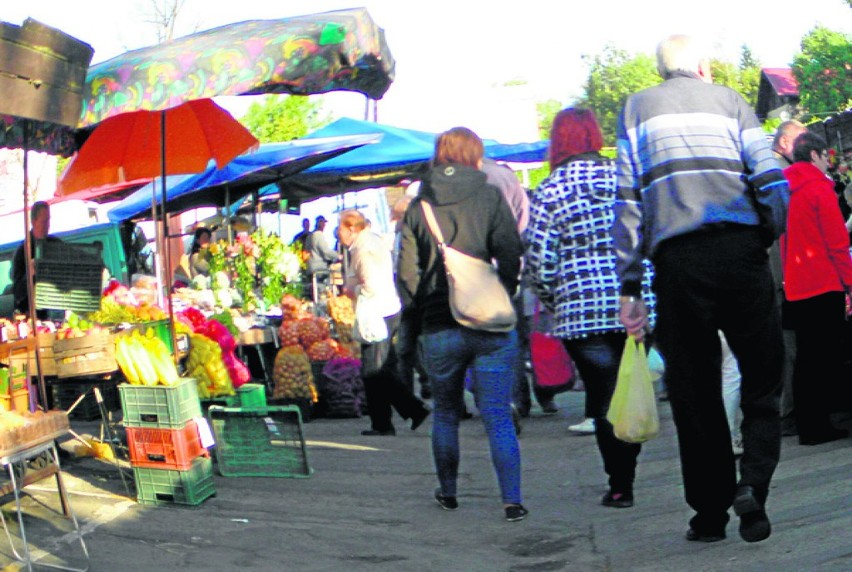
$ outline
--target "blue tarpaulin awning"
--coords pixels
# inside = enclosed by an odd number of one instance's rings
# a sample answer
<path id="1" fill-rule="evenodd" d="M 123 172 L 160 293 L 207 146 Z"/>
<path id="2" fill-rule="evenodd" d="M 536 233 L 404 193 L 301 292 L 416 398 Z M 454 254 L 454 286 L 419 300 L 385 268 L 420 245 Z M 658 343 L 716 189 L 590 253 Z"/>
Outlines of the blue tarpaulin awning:
<path id="1" fill-rule="evenodd" d="M 346 118 L 342 118 L 302 139 L 372 133 L 380 133 L 384 136 L 379 143 L 360 148 L 322 163 L 278 182 L 282 197 L 303 202 L 321 196 L 330 196 L 350 191 L 396 184 L 403 180 L 420 178 L 426 170 L 433 155 L 436 134 L 427 132 L 398 128 L 377 123 Z M 504 144 L 489 140 L 485 140 L 485 155 L 495 160 L 509 162 L 540 162 L 546 160 L 548 141 L 514 144 Z"/>
<path id="2" fill-rule="evenodd" d="M 224 206 L 227 201 L 234 201 L 266 185 L 364 145 L 374 144 L 382 138 L 381 134 L 369 133 L 344 136 L 304 139 L 283 143 L 262 144 L 258 150 L 241 155 L 220 169 L 212 164 L 201 174 L 171 176 L 166 178 L 167 205 L 170 212 L 179 212 L 201 206 Z M 145 217 L 151 210 L 152 198 L 160 205 L 162 193 L 161 180 L 157 179 L 124 199 L 110 209 L 107 214 L 111 221 L 116 222 Z"/>

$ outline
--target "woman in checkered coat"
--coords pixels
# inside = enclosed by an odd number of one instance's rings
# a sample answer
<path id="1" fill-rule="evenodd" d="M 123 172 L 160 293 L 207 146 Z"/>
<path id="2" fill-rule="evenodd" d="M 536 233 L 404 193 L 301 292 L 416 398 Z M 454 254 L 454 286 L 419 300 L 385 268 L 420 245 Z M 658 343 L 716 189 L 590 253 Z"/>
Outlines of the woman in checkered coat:
<path id="1" fill-rule="evenodd" d="M 619 320 L 619 283 L 615 271 L 616 258 L 610 233 L 616 189 L 615 165 L 613 161 L 601 155 L 602 135 L 593 111 L 568 107 L 556 115 L 551 133 L 550 158 L 551 175 L 533 192 L 530 209 L 530 222 L 525 235 L 528 246 L 526 270 L 536 294 L 554 317 L 553 335 L 561 339 L 572 358 L 586 387 L 586 416 L 595 420 L 595 436 L 609 480 L 609 490 L 601 500 L 604 506 L 624 508 L 633 506 L 633 484 L 640 445 L 622 442 L 615 438 L 612 426 L 605 418 L 615 386 L 620 359 L 626 338 L 625 330 Z M 652 318 L 654 298 L 646 281 L 644 294 Z"/>

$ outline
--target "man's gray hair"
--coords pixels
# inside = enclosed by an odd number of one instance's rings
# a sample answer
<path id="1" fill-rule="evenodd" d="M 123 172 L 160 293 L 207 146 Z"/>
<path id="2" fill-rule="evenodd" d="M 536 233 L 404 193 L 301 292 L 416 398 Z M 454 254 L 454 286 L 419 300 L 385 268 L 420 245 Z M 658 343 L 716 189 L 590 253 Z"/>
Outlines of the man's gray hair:
<path id="1" fill-rule="evenodd" d="M 685 35 L 672 35 L 660 42 L 657 48 L 657 70 L 665 80 L 674 72 L 679 71 L 698 73 L 700 64 L 709 60 L 709 51 L 704 44 L 693 37 Z"/>

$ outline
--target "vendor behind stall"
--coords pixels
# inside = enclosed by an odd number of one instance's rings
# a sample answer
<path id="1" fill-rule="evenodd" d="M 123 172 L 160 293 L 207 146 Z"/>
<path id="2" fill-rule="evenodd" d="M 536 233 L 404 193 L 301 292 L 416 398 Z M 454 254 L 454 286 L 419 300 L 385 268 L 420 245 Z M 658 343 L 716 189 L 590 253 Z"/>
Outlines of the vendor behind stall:
<path id="1" fill-rule="evenodd" d="M 46 242 L 62 242 L 57 238 L 49 235 L 50 219 L 50 208 L 48 203 L 44 201 L 36 201 L 31 208 L 31 256 L 34 260 L 42 245 Z M 26 314 L 29 312 L 29 302 L 27 284 L 26 263 L 23 242 L 15 253 L 12 268 L 12 276 L 14 296 L 14 306 L 16 311 Z M 38 319 L 46 319 L 47 313 L 40 310 Z"/>

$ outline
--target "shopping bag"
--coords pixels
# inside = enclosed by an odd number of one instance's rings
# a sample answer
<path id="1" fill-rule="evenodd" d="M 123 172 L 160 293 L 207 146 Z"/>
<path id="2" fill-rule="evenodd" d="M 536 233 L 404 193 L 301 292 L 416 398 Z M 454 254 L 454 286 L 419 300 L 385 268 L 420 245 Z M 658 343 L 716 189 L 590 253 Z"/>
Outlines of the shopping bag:
<path id="1" fill-rule="evenodd" d="M 353 328 L 353 336 L 356 341 L 363 344 L 371 344 L 383 341 L 387 338 L 389 334 L 386 323 L 373 299 L 363 295 L 359 295 L 356 302 L 355 311 L 355 320 Z"/>
<path id="2" fill-rule="evenodd" d="M 615 437 L 628 443 L 641 443 L 656 437 L 659 432 L 659 421 L 653 385 L 643 342 L 637 343 L 633 336 L 629 336 L 625 344 L 619 368 L 616 386 L 606 418 L 613 425 Z"/>
<path id="3" fill-rule="evenodd" d="M 530 333 L 530 350 L 532 367 L 534 372 L 536 385 L 549 389 L 553 392 L 567 391 L 573 388 L 575 380 L 573 363 L 561 340 L 545 333 L 534 331 Z"/>
<path id="4" fill-rule="evenodd" d="M 574 365 L 561 340 L 540 329 L 541 302 L 536 298 L 531 331 L 529 335 L 530 359 L 534 375 L 534 383 L 538 386 L 547 389 L 550 394 L 555 394 L 571 390 L 576 384 L 576 378 Z"/>

